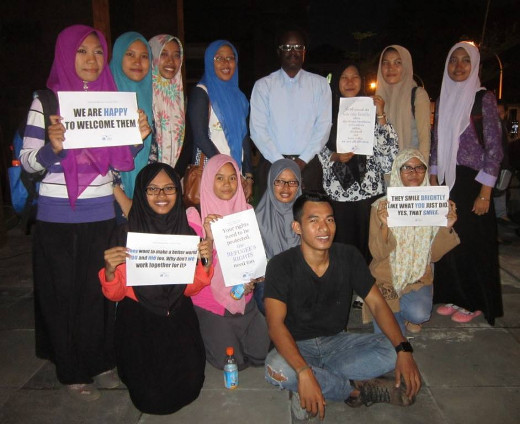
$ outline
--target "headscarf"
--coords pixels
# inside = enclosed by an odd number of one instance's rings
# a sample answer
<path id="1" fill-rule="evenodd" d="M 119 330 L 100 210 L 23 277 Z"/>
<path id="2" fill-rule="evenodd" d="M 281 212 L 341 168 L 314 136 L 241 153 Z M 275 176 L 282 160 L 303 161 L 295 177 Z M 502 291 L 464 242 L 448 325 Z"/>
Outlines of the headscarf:
<path id="1" fill-rule="evenodd" d="M 445 182 L 451 189 L 455 183 L 457 155 L 459 144 L 459 137 L 469 125 L 471 112 L 475 98 L 475 93 L 484 88 L 480 86 L 479 71 L 480 55 L 476 46 L 469 42 L 459 42 L 450 49 L 446 60 L 441 89 L 439 104 L 439 117 L 437 125 L 438 137 L 437 162 L 439 183 Z M 449 60 L 453 52 L 461 46 L 469 55 L 471 62 L 471 69 L 469 77 L 465 81 L 455 82 L 450 78 L 447 71 Z"/>
<path id="2" fill-rule="evenodd" d="M 431 253 L 431 246 L 436 235 L 439 229 L 437 226 L 431 226 L 417 227 L 410 226 L 406 227 L 394 227 L 390 229 L 396 240 L 397 246 L 390 254 L 389 258 L 392 276 L 392 281 L 394 288 L 399 295 L 408 284 L 412 284 L 418 281 L 425 274 L 426 266 L 430 263 Z M 389 187 L 404 187 L 401 177 L 400 168 L 409 160 L 414 157 L 418 159 L 428 168 L 428 165 L 422 154 L 416 149 L 403 149 L 396 157 L 393 163 Z M 429 186 L 429 179 L 427 171 L 420 186 Z M 380 201 L 386 199 L 386 197 L 377 200 L 372 206 L 377 208 Z"/>
<path id="3" fill-rule="evenodd" d="M 247 119 L 249 104 L 245 96 L 239 88 L 238 83 L 238 54 L 235 47 L 228 40 L 216 40 L 206 48 L 204 61 L 205 65 L 205 71 L 200 83 L 207 87 L 209 98 L 213 109 L 221 124 L 229 146 L 231 155 L 241 167 L 242 161 L 242 144 L 247 132 L 246 118 Z M 236 59 L 236 68 L 232 78 L 228 81 L 224 81 L 218 78 L 215 72 L 214 63 L 214 57 L 219 48 L 225 45 L 229 46 L 232 50 Z"/>
<path id="4" fill-rule="evenodd" d="M 301 187 L 301 172 L 299 167 L 294 161 L 287 159 L 280 159 L 272 164 L 268 176 L 268 187 L 260 201 L 255 211 L 261 235 L 263 239 L 268 260 L 277 254 L 297 245 L 300 243 L 300 238 L 292 229 L 293 214 L 292 213 L 292 207 L 296 198 L 300 196 L 302 192 Z M 283 203 L 276 199 L 274 192 L 274 180 L 278 178 L 282 172 L 287 169 L 292 171 L 300 184 L 293 201 L 287 203 Z"/>
<path id="5" fill-rule="evenodd" d="M 184 141 L 185 129 L 185 110 L 183 84 L 181 71 L 183 58 L 183 47 L 181 42 L 178 38 L 171 35 L 163 34 L 153 37 L 149 42 L 153 54 L 152 72 L 153 102 L 153 113 L 155 124 L 155 135 L 158 146 L 158 159 L 160 162 L 167 163 L 174 167 L 180 155 Z M 181 58 L 179 67 L 175 75 L 172 79 L 167 79 L 162 76 L 159 70 L 159 63 L 161 54 L 164 46 L 171 41 L 176 42 L 179 46 Z"/>
<path id="6" fill-rule="evenodd" d="M 347 163 L 337 162 L 333 162 L 331 166 L 334 174 L 338 180 L 343 189 L 347 190 L 350 186 L 356 182 L 360 184 L 363 179 L 366 172 L 366 155 L 361 155 L 355 154 Z M 336 142 L 337 134 L 337 123 L 341 93 L 339 89 L 339 84 L 342 74 L 348 67 L 353 66 L 359 72 L 359 66 L 352 62 L 347 61 L 339 65 L 332 74 L 330 85 L 332 93 L 332 118 L 333 120 L 328 142 L 326 147 L 333 152 L 337 152 L 337 146 Z M 364 95 L 362 84 L 360 91 L 356 96 L 360 95 Z"/>
<path id="7" fill-rule="evenodd" d="M 242 186 L 240 182 L 240 171 L 238 166 L 234 159 L 227 155 L 222 154 L 218 154 L 209 159 L 204 168 L 201 181 L 200 197 L 201 217 L 203 223 L 207 215 L 212 214 L 219 214 L 223 216 L 247 210 L 253 208 L 246 201 Z M 212 293 L 216 301 L 227 309 L 231 313 L 244 313 L 246 302 L 244 296 L 239 300 L 233 299 L 230 295 L 230 287 L 225 286 L 224 280 L 220 263 L 217 256 L 214 261 L 214 273 L 211 283 L 211 287 Z M 231 163 L 235 169 L 238 178 L 237 191 L 230 200 L 221 200 L 215 194 L 213 189 L 215 176 L 222 166 L 227 163 Z"/>
<path id="8" fill-rule="evenodd" d="M 136 32 L 126 32 L 118 37 L 113 46 L 113 56 L 110 64 L 110 68 L 119 91 L 128 92 L 136 92 L 138 107 L 146 113 L 149 123 L 151 123 L 153 115 L 152 106 L 152 90 L 151 63 L 148 72 L 142 80 L 138 82 L 132 80 L 126 76 L 122 68 L 122 62 L 126 52 L 132 43 L 139 40 L 146 46 L 148 53 L 151 62 L 152 53 L 147 41 L 142 35 Z M 143 147 L 137 154 L 134 159 L 135 166 L 133 170 L 128 172 L 121 172 L 121 178 L 126 195 L 131 198 L 134 191 L 135 178 L 138 173 L 148 162 L 153 135 L 149 134 L 143 141 Z"/>
<path id="9" fill-rule="evenodd" d="M 107 45 L 104 35 L 99 31 L 91 27 L 83 25 L 73 25 L 62 30 L 57 38 L 55 49 L 55 56 L 47 82 L 47 87 L 57 95 L 57 91 L 118 91 L 107 63 Z M 70 205 L 74 208 L 77 199 L 82 193 L 98 175 L 106 175 L 110 168 L 129 170 L 134 166 L 129 146 L 118 146 L 116 147 L 106 147 L 75 149 L 66 150 L 66 157 L 60 162 L 64 173 Z M 75 68 L 75 61 L 77 49 L 86 37 L 92 33 L 96 34 L 103 49 L 104 66 L 98 79 L 92 82 L 83 82 L 77 74 Z"/>
<path id="10" fill-rule="evenodd" d="M 154 163 L 144 167 L 138 174 L 136 178 L 132 205 L 128 218 L 128 230 L 134 232 L 160 234 L 195 235 L 188 223 L 182 199 L 182 186 L 176 173 L 168 164 Z M 134 286 L 134 291 L 139 301 L 151 311 L 160 315 L 165 315 L 165 312 L 175 309 L 183 299 L 183 295 L 186 285 L 173 285 Z M 146 188 L 160 171 L 165 171 L 173 183 L 177 187 L 176 202 L 171 211 L 164 215 L 154 212 L 148 202 Z"/>
<path id="11" fill-rule="evenodd" d="M 411 94 L 413 87 L 418 86 L 413 78 L 413 68 L 412 59 L 409 51 L 404 47 L 397 45 L 390 45 L 384 49 L 380 57 L 379 65 L 377 75 L 377 85 L 376 94 L 381 96 L 385 102 L 386 114 L 389 122 L 391 122 L 398 135 L 399 150 L 410 147 L 412 140 L 412 132 L 411 130 L 413 117 L 411 107 Z M 383 57 L 386 51 L 391 48 L 395 49 L 401 58 L 402 64 L 402 71 L 400 83 L 392 84 L 385 83 L 382 73 L 382 63 Z"/>

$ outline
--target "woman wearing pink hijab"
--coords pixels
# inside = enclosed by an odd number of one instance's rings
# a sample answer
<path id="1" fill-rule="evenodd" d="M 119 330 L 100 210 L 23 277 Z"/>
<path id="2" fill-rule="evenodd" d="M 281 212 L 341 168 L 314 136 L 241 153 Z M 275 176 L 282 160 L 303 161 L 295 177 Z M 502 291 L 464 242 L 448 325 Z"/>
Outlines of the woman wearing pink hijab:
<path id="1" fill-rule="evenodd" d="M 104 265 L 103 252 L 109 245 L 109 239 L 115 224 L 112 168 L 124 171 L 133 169 L 133 159 L 129 146 L 74 149 L 66 149 L 66 131 L 57 112 L 50 116 L 51 123 L 47 129 L 40 99 L 34 98 L 28 117 L 21 159 L 22 165 L 27 172 L 46 174 L 39 188 L 37 220 L 33 238 L 33 258 L 36 311 L 36 352 L 39 357 L 50 360 L 55 364 L 58 380 L 65 385 L 72 396 L 87 401 L 98 399 L 100 393 L 93 384 L 94 378 L 101 387 L 111 388 L 120 384 L 113 370 L 115 364 L 112 346 L 114 304 L 103 297 L 96 274 Z M 46 86 L 55 94 L 59 91 L 118 91 L 107 64 L 107 44 L 102 33 L 88 26 L 74 25 L 63 30 L 57 37 L 54 60 Z M 146 136 L 151 131 L 142 112 L 139 121 L 141 136 Z"/>
<path id="2" fill-rule="evenodd" d="M 254 281 L 245 285 L 245 293 L 241 299 L 235 300 L 230 294 L 232 287 L 226 287 L 217 253 L 214 250 L 214 274 L 210 285 L 202 289 L 200 293 L 191 297 L 199 320 L 201 333 L 205 344 L 207 361 L 218 369 L 223 369 L 228 345 L 233 347 L 239 370 L 244 369 L 250 365 L 259 366 L 263 364 L 268 351 L 269 339 L 265 319 L 252 300 Z M 224 216 L 252 208 L 246 201 L 240 178 L 240 170 L 234 159 L 227 155 L 219 154 L 212 157 L 206 164 L 202 175 L 200 201 L 201 214 L 194 208 L 189 208 L 187 212 L 190 225 L 197 230 L 194 223 L 198 223 L 198 235 L 213 239 L 210 224 Z"/>

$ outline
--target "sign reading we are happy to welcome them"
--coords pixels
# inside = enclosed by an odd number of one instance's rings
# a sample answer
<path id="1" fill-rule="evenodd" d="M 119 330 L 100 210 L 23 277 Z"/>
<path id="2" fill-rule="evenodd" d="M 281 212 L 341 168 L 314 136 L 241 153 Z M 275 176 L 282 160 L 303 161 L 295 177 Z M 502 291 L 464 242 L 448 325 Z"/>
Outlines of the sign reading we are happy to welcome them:
<path id="1" fill-rule="evenodd" d="M 65 127 L 65 140 L 63 144 L 63 149 L 71 149 L 142 144 L 138 123 L 138 109 L 135 92 L 100 92 L 96 91 L 86 92 L 58 92 L 60 114 L 63 118 L 62 122 Z"/>

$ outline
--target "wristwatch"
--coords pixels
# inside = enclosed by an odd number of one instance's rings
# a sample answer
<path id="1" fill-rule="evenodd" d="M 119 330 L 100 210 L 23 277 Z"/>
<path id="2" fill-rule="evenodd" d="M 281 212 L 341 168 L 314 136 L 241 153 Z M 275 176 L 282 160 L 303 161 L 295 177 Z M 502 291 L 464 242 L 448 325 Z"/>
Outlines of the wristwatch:
<path id="1" fill-rule="evenodd" d="M 408 342 L 401 342 L 399 345 L 395 346 L 395 350 L 397 354 L 398 353 L 402 351 L 411 353 L 413 352 L 413 348 L 411 344 Z"/>

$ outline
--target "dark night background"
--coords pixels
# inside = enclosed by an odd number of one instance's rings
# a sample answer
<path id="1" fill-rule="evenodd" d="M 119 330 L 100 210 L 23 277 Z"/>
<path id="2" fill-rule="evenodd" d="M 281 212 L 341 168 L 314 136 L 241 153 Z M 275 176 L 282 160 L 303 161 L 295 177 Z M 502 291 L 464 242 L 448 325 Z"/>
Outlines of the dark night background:
<path id="1" fill-rule="evenodd" d="M 460 39 L 481 40 L 488 0 L 387 0 L 383 1 L 343 0 L 222 0 L 218 2 L 207 0 L 184 0 L 185 65 L 188 90 L 202 75 L 204 48 L 210 42 L 219 38 L 230 39 L 239 49 L 240 86 L 249 97 L 254 81 L 278 68 L 275 46 L 276 32 L 288 25 L 297 25 L 308 33 L 309 38 L 305 69 L 327 75 L 345 57 L 359 61 L 368 80 L 374 78 L 381 49 L 390 44 L 399 44 L 408 48 L 412 55 L 416 75 L 422 80 L 433 101 L 439 94 L 444 64 L 449 48 Z M 5 2 L 0 6 L 2 59 L 0 103 L 0 167 L 3 198 L 8 199 L 5 187 L 5 171 L 11 159 L 8 147 L 15 129 L 26 112 L 34 90 L 44 87 L 52 62 L 56 35 L 66 26 L 78 23 L 93 25 L 92 8 L 90 0 L 64 1 L 22 1 Z M 520 0 L 491 0 L 485 31 L 481 78 L 486 88 L 497 91 L 499 71 L 498 62 L 494 55 L 498 54 L 503 64 L 503 100 L 507 103 L 520 103 L 520 29 L 518 25 L 520 14 Z M 110 0 L 111 43 L 123 32 L 134 29 L 148 38 L 160 33 L 177 34 L 176 1 Z"/>

